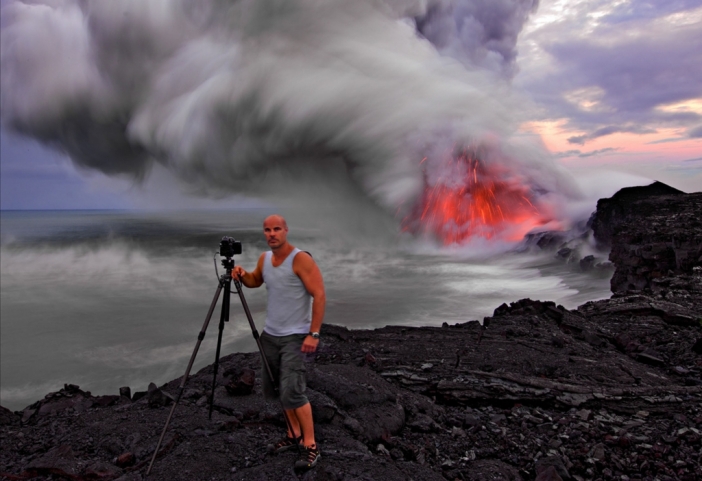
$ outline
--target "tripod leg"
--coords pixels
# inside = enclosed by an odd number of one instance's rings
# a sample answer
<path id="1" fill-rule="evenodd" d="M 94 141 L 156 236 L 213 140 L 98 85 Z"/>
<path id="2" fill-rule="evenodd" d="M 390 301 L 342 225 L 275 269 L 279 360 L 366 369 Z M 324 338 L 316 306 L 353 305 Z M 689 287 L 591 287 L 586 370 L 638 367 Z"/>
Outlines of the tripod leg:
<path id="1" fill-rule="evenodd" d="M 218 339 L 216 351 L 216 356 L 214 366 L 214 370 L 212 386 L 209 402 L 209 406 L 208 419 L 211 419 L 213 408 L 214 395 L 215 391 L 218 372 L 222 338 L 223 334 L 224 322 L 229 321 L 230 294 L 231 292 L 231 282 L 229 279 L 225 285 L 225 291 L 222 303 L 221 313 L 219 326 Z"/>
<path id="2" fill-rule="evenodd" d="M 294 436 L 295 434 L 291 423 L 287 415 L 286 410 L 282 403 L 277 382 L 277 381 L 273 375 L 269 364 L 263 350 L 263 347 L 260 340 L 260 336 L 257 330 L 242 289 L 242 285 L 237 278 L 233 278 L 234 283 L 246 316 L 248 321 L 261 356 L 263 367 L 266 371 L 273 386 L 274 390 L 280 401 L 283 415 L 288 431 Z"/>
<path id="3" fill-rule="evenodd" d="M 200 346 L 215 308 L 223 286 L 223 282 L 220 282 L 208 311 L 207 315 L 201 330 L 198 335 L 198 339 L 184 375 L 179 386 L 176 398 L 173 404 L 153 455 L 145 475 L 149 476 L 158 452 L 163 440 L 174 411 L 181 398 L 184 388 L 186 382 Z"/>

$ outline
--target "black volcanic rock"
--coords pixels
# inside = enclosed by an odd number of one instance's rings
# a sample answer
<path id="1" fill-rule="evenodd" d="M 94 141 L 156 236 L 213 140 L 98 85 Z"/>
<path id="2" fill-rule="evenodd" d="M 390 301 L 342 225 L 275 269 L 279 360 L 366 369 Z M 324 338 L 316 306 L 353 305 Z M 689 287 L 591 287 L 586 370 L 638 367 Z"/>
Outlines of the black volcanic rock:
<path id="1" fill-rule="evenodd" d="M 693 269 L 702 267 L 702 193 L 685 194 L 658 182 L 646 187 L 623 189 L 610 199 L 600 199 L 592 225 L 598 243 L 605 245 L 611 243 L 610 260 L 617 266 L 611 282 L 612 293 L 623 293 L 630 291 L 650 291 L 654 286 L 654 281 L 666 277 L 693 274 Z"/>
<path id="2" fill-rule="evenodd" d="M 351 330 L 333 325 L 323 325 L 321 347 L 309 369 L 309 397 L 317 414 L 316 435 L 324 454 L 319 467 L 301 479 L 435 480 L 450 479 L 524 479 L 547 478 L 595 479 L 616 471 L 633 479 L 697 479 L 702 473 L 697 462 L 702 426 L 702 357 L 695 350 L 702 328 L 692 321 L 700 312 L 644 296 L 631 296 L 588 303 L 573 311 L 551 303 L 525 299 L 498 308 L 485 329 L 477 322 L 430 328 L 391 326 L 374 330 Z M 0 426 L 0 466 L 17 480 L 52 475 L 72 479 L 141 479 L 169 411 L 168 407 L 149 407 L 148 397 L 136 402 L 103 407 L 96 403 L 82 412 L 53 409 L 48 417 L 32 417 L 24 426 Z M 208 394 L 213 371 L 210 365 L 192 376 L 186 385 L 192 395 L 182 397 L 149 480 L 225 479 L 297 479 L 291 469 L 295 454 L 268 455 L 264 446 L 281 435 L 285 426 L 278 405 L 263 399 L 258 375 L 251 395 L 230 395 L 226 389 L 231 377 L 219 375 L 212 421 L 207 419 L 207 403 L 198 402 Z M 257 353 L 227 355 L 220 360 L 224 372 L 261 371 Z M 642 464 L 652 451 L 672 457 L 674 462 Z M 178 379 L 158 388 L 165 394 L 177 391 Z M 641 357 L 654 352 L 660 364 Z M 75 386 L 68 393 L 87 399 Z"/>
<path id="3" fill-rule="evenodd" d="M 214 394 L 212 421 L 207 416 L 213 369 L 211 365 L 190 376 L 148 480 L 409 480 L 615 480 L 702 480 L 699 455 L 702 449 L 702 272 L 699 266 L 700 194 L 672 194 L 659 185 L 664 195 L 640 196 L 641 190 L 615 195 L 620 201 L 611 228 L 612 259 L 625 282 L 643 290 L 632 292 L 629 284 L 610 299 L 589 302 L 572 311 L 549 301 L 523 299 L 496 307 L 493 317 L 442 327 L 391 326 L 373 330 L 353 330 L 327 324 L 322 327 L 322 340 L 314 363 L 308 366 L 308 394 L 316 418 L 315 433 L 323 454 L 319 466 L 305 475 L 291 470 L 296 454 L 268 455 L 265 445 L 279 438 L 286 429 L 279 405 L 262 397 L 259 354 L 240 353 L 223 356 Z M 118 389 L 123 396 L 94 396 L 71 384 L 16 414 L 0 409 L 0 479 L 142 480 L 181 380 L 177 379 L 129 399 L 125 388 Z M 636 268 L 653 265 L 665 276 Z M 656 256 L 672 248 L 674 261 L 667 255 Z"/>
<path id="4" fill-rule="evenodd" d="M 638 209 L 633 205 L 640 201 L 649 201 L 660 196 L 673 196 L 682 195 L 686 193 L 657 181 L 647 186 L 640 186 L 624 188 L 620 190 L 610 198 L 600 199 L 597 203 L 596 212 L 589 221 L 599 248 L 606 249 L 611 248 L 614 232 L 624 223 L 631 219 Z"/>
<path id="5" fill-rule="evenodd" d="M 19 425 L 21 419 L 19 415 L 14 413 L 8 409 L 4 407 L 0 406 L 0 425 Z"/>
<path id="6" fill-rule="evenodd" d="M 54 475 L 60 478 L 72 479 L 77 477 L 81 470 L 78 461 L 75 457 L 70 445 L 65 444 L 56 447 L 50 450 L 45 454 L 35 459 L 27 465 L 26 472 L 29 477 L 36 477 L 42 475 Z"/>

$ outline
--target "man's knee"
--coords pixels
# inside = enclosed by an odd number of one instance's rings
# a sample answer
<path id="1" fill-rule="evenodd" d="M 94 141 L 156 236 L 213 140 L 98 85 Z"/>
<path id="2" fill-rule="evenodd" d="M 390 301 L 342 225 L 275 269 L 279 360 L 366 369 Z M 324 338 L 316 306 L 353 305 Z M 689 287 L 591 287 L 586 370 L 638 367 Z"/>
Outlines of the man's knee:
<path id="1" fill-rule="evenodd" d="M 284 409 L 289 410 L 296 410 L 310 403 L 306 396 L 302 395 L 303 396 L 299 396 L 288 398 L 281 396 L 281 403 Z"/>
<path id="2" fill-rule="evenodd" d="M 290 370 L 281 378 L 280 389 L 281 402 L 286 409 L 296 409 L 309 402 L 305 394 L 306 388 L 305 372 L 300 370 Z"/>

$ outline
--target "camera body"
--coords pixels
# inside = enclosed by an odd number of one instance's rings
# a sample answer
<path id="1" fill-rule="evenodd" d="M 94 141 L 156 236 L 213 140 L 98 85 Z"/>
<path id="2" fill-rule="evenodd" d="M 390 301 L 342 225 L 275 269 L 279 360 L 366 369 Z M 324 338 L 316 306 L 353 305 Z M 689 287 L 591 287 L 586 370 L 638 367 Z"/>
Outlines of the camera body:
<path id="1" fill-rule="evenodd" d="M 240 241 L 236 240 L 232 237 L 224 236 L 220 243 L 220 256 L 230 258 L 236 255 L 242 254 L 242 245 Z"/>

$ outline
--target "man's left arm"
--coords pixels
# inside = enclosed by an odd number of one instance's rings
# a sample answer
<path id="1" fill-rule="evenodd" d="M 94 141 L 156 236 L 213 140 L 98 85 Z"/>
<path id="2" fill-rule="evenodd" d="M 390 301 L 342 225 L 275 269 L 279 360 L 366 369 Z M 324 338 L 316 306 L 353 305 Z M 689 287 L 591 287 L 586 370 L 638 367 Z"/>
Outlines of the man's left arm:
<path id="1" fill-rule="evenodd" d="M 323 321 L 325 309 L 326 298 L 322 274 L 313 258 L 307 252 L 301 252 L 295 256 L 293 264 L 293 269 L 295 273 L 301 280 L 306 289 L 313 299 L 312 310 L 312 318 L 310 328 L 310 332 L 319 332 Z M 302 346 L 302 351 L 310 353 L 315 352 L 320 340 L 308 335 L 305 339 Z"/>

